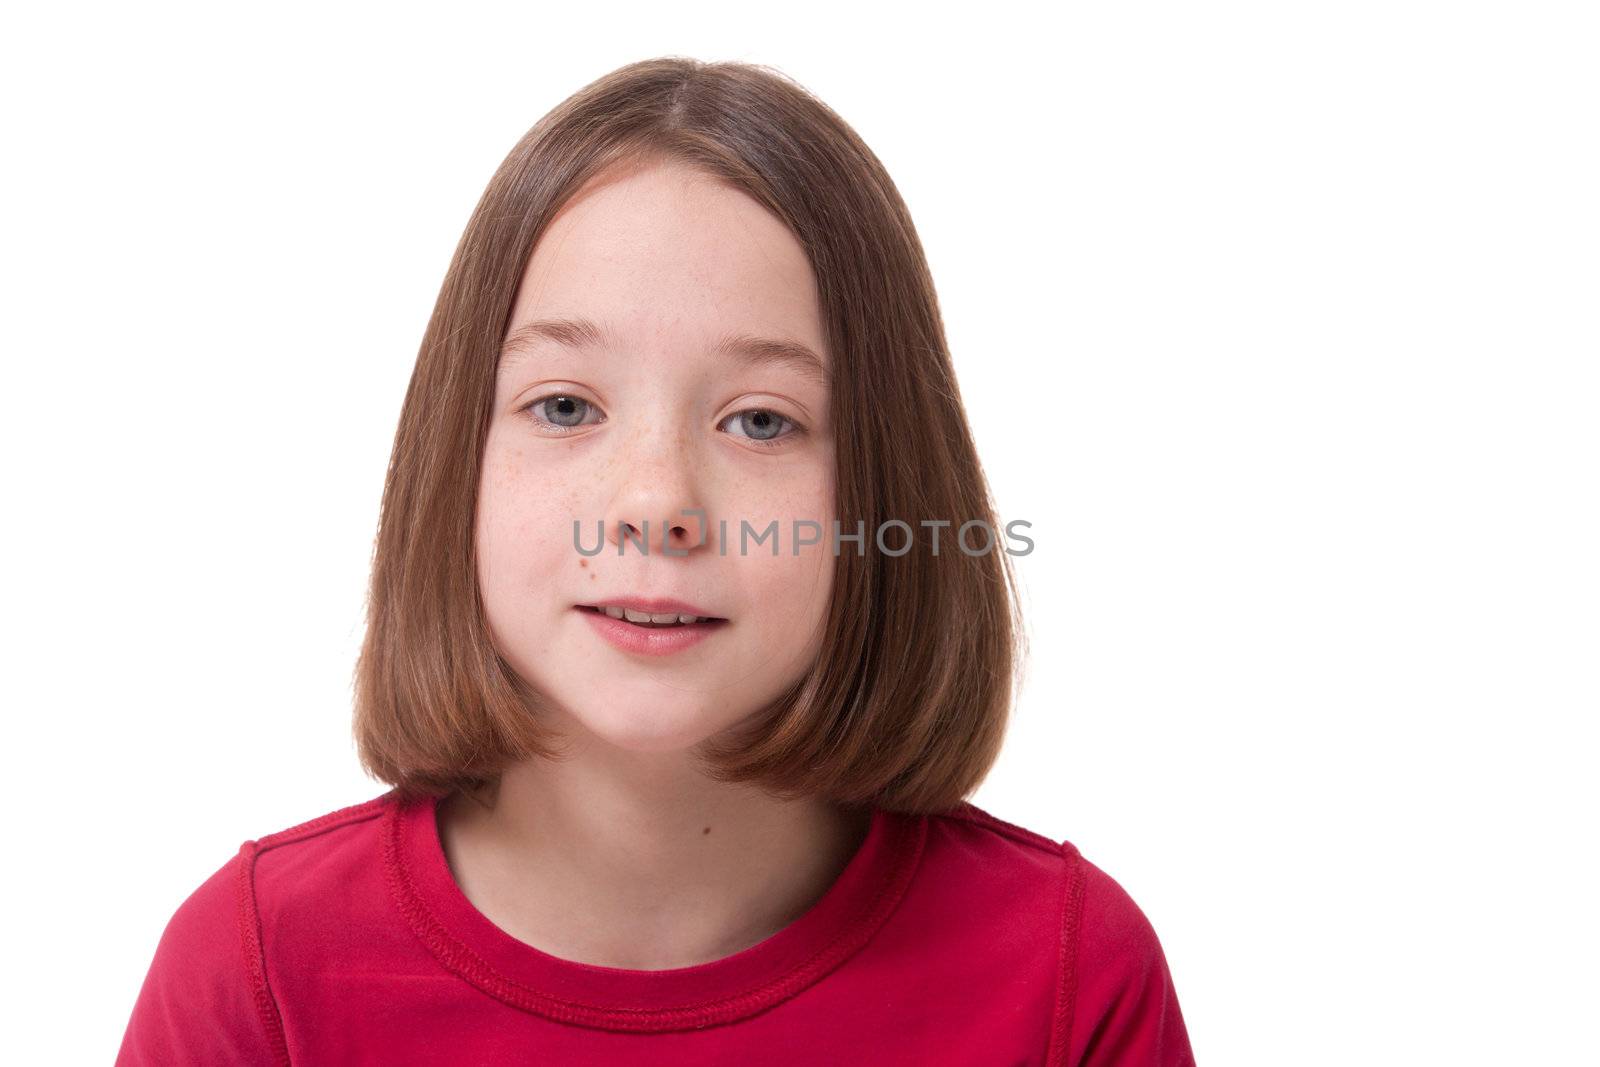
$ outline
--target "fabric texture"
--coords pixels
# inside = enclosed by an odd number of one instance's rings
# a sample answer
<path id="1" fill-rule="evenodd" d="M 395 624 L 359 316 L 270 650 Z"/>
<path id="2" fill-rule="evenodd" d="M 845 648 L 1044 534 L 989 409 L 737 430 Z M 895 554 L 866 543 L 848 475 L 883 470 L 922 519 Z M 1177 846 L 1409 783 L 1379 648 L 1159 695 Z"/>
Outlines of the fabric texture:
<path id="1" fill-rule="evenodd" d="M 832 886 L 802 916 L 757 945 L 711 963 L 661 972 L 592 966 L 551 956 L 503 932 L 472 905 L 453 878 L 442 846 L 433 798 L 406 802 L 392 792 L 244 844 L 181 904 L 168 922 L 133 1008 L 117 1060 L 119 1067 L 198 1065 L 495 1064 L 651 1065 L 764 1064 L 982 1065 L 1000 1067 L 1192 1067 L 1194 1061 L 1167 961 L 1151 922 L 1121 886 L 1073 847 L 1003 821 L 967 802 L 944 814 L 912 816 L 875 808 L 866 837 Z"/>

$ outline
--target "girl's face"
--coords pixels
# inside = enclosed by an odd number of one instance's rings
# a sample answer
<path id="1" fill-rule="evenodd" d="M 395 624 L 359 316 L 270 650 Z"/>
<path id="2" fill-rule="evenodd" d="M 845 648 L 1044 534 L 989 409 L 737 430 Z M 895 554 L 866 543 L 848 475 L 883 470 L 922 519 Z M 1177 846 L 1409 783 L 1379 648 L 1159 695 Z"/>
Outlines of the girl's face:
<path id="1" fill-rule="evenodd" d="M 497 649 L 522 677 L 556 704 L 552 725 L 565 735 L 647 752 L 684 749 L 718 733 L 777 698 L 809 668 L 817 653 L 831 590 L 834 457 L 826 375 L 831 371 L 812 270 L 799 243 L 781 222 L 747 196 L 680 164 L 663 164 L 598 179 L 563 209 L 540 239 L 521 280 L 500 364 L 476 513 L 478 581 Z M 606 622 L 585 607 L 632 598 L 675 598 L 725 620 L 676 651 L 652 654 L 627 647 L 629 641 L 671 641 L 684 635 Z M 804 346 L 820 361 L 811 369 L 789 349 L 758 341 Z M 820 542 L 795 549 L 796 519 L 803 539 Z M 741 522 L 748 522 L 752 536 L 741 545 Z"/>

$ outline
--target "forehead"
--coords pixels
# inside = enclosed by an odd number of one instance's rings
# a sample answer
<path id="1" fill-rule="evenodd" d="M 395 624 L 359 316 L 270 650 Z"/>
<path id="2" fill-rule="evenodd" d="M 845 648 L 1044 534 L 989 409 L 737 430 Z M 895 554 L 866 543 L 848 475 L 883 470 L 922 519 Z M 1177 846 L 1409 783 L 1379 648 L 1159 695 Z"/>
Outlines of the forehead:
<path id="1" fill-rule="evenodd" d="M 710 176 L 678 163 L 663 163 L 598 176 L 561 209 L 541 237 L 525 269 L 512 316 L 512 324 L 547 318 L 602 320 L 624 340 L 640 341 L 659 336 L 700 340 L 735 333 L 787 336 L 826 356 L 815 278 L 804 250 L 786 226 L 752 198 Z"/>

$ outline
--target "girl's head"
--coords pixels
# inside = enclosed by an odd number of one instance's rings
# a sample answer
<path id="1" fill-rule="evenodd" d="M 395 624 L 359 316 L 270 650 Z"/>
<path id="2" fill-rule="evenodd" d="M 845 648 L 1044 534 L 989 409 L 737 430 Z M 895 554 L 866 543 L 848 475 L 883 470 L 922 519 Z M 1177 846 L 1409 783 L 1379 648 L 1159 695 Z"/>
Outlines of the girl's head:
<path id="1" fill-rule="evenodd" d="M 816 658 L 833 578 L 824 544 L 795 550 L 789 532 L 797 518 L 831 531 L 834 485 L 826 337 L 806 254 L 784 225 L 748 196 L 694 168 L 667 159 L 641 167 L 611 167 L 564 204 L 537 243 L 515 300 L 495 382 L 477 499 L 477 572 L 482 603 L 495 646 L 513 671 L 549 700 L 542 710 L 551 725 L 581 728 L 618 747 L 685 751 L 781 698 Z M 695 646 L 656 656 L 617 649 L 591 607 L 634 598 L 673 599 L 719 620 Z M 749 543 L 775 520 L 779 527 L 757 547 Z"/>
<path id="2" fill-rule="evenodd" d="M 956 547 L 955 530 L 972 520 L 997 525 L 957 390 L 926 263 L 906 209 L 878 160 L 839 117 L 784 77 L 754 65 L 661 59 L 629 65 L 581 90 L 538 123 L 502 163 L 469 221 L 428 326 L 403 407 L 386 485 L 356 687 L 356 743 L 368 772 L 412 795 L 492 783 L 513 762 L 562 757 L 576 737 L 633 750 L 690 755 L 715 779 L 756 783 L 778 795 L 814 795 L 905 810 L 943 810 L 973 790 L 994 763 L 1023 655 L 1014 576 L 1004 550 L 973 554 Z M 635 598 L 677 599 L 723 619 L 698 643 L 665 656 L 624 651 L 605 638 L 591 606 Z"/>

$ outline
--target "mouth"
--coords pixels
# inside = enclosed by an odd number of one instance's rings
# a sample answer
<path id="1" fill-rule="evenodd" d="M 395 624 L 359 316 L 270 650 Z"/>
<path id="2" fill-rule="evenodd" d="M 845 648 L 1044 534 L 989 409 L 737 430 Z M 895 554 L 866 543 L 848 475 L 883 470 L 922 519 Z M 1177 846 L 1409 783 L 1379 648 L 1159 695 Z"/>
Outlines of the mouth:
<path id="1" fill-rule="evenodd" d="M 655 629 L 669 630 L 708 629 L 728 624 L 729 619 L 721 617 L 672 611 L 656 612 L 647 612 L 617 605 L 581 605 L 575 605 L 577 610 L 607 616 L 614 620 L 642 630 Z"/>

